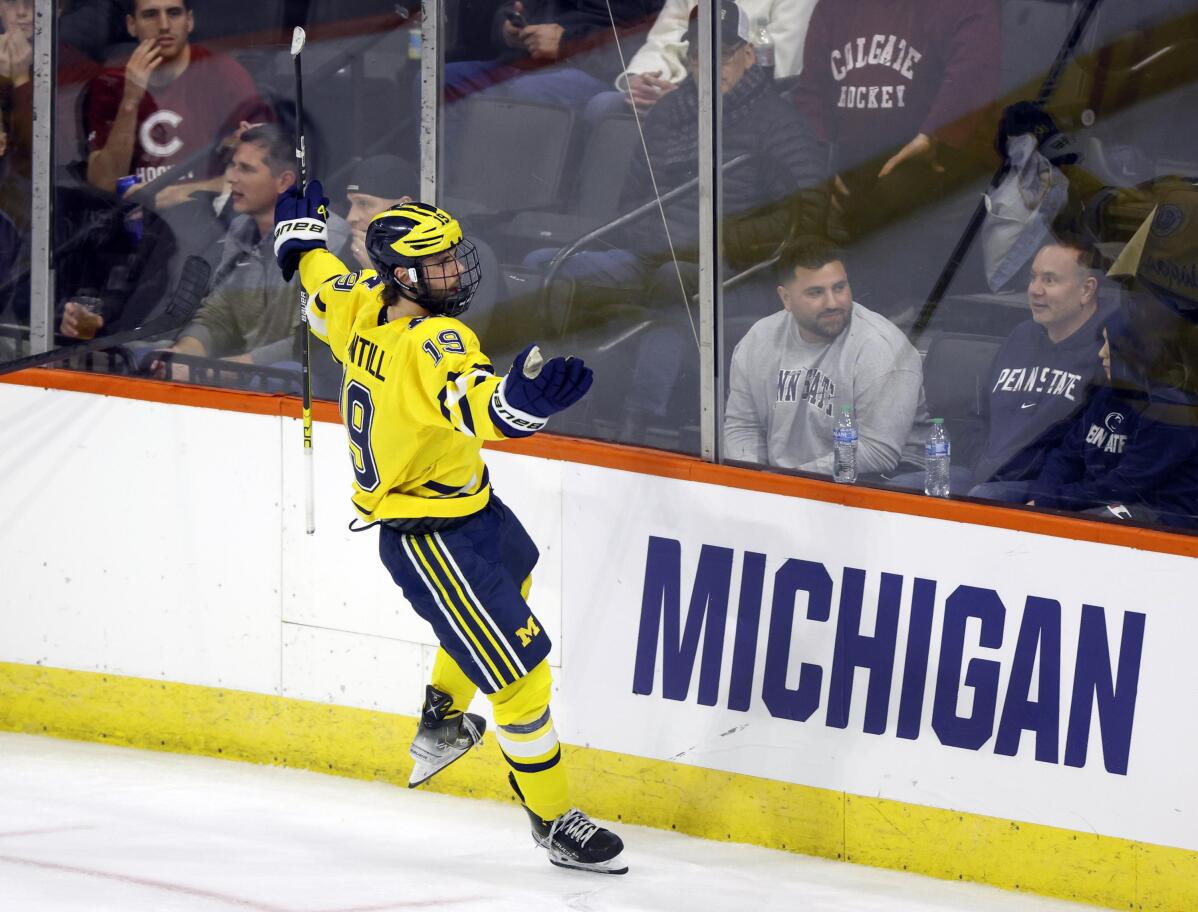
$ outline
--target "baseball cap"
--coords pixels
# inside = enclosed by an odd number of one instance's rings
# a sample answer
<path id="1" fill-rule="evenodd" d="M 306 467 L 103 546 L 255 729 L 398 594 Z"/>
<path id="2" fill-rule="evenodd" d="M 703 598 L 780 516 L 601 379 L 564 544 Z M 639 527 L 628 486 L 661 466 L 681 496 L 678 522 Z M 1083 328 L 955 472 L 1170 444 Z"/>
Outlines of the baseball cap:
<path id="1" fill-rule="evenodd" d="M 1187 315 L 1198 313 L 1198 188 L 1187 187 L 1167 190 L 1152 211 L 1121 251 L 1107 273 L 1112 278 L 1136 277 L 1155 294 L 1175 309 Z"/>
<path id="2" fill-rule="evenodd" d="M 395 155 L 385 154 L 364 158 L 353 166 L 346 187 L 346 193 L 359 193 L 387 199 L 398 198 L 404 195 L 419 196 L 419 173 L 413 164 Z"/>
<path id="3" fill-rule="evenodd" d="M 722 51 L 726 53 L 734 49 L 739 45 L 750 41 L 750 24 L 746 13 L 739 5 L 731 0 L 720 0 L 720 38 Z M 688 45 L 688 53 L 697 54 L 699 21 L 698 20 L 699 11 L 697 7 L 691 10 L 684 38 Z"/>

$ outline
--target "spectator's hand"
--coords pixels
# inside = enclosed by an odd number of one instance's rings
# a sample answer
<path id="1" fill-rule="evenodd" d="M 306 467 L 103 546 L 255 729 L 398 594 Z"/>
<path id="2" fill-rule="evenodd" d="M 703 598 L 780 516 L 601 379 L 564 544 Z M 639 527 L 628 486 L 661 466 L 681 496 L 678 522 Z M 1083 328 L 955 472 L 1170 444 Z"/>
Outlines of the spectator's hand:
<path id="1" fill-rule="evenodd" d="M 93 339 L 104 325 L 104 319 L 102 315 L 94 313 L 75 301 L 67 301 L 60 327 L 61 334 L 73 338 L 81 340 L 88 340 Z"/>
<path id="2" fill-rule="evenodd" d="M 838 214 L 842 214 L 845 210 L 845 203 L 851 194 L 847 186 L 839 174 L 833 176 L 833 191 L 829 202 L 829 206 L 832 211 Z"/>
<path id="3" fill-rule="evenodd" d="M 320 180 L 312 180 L 303 194 L 294 184 L 278 196 L 275 209 L 274 249 L 277 260 L 286 281 L 290 281 L 296 270 L 303 254 L 314 249 L 327 249 L 327 235 L 328 199 L 324 195 Z"/>
<path id="4" fill-rule="evenodd" d="M 226 357 L 223 360 L 234 363 L 245 364 L 250 364 L 254 363 L 251 355 L 247 352 L 239 355 Z"/>
<path id="5" fill-rule="evenodd" d="M 995 143 L 996 150 L 1004 162 L 1008 157 L 1007 141 L 1011 137 L 1030 134 L 1036 138 L 1038 150 L 1050 163 L 1058 167 L 1079 163 L 1081 155 L 1072 136 L 1060 132 L 1054 120 L 1036 104 L 1026 101 L 1020 101 L 1007 107 L 1003 110 Z"/>
<path id="6" fill-rule="evenodd" d="M 140 100 L 147 89 L 152 74 L 163 61 L 161 49 L 155 39 L 146 39 L 135 48 L 125 69 L 125 94 L 132 100 Z"/>
<path id="7" fill-rule="evenodd" d="M 260 123 L 252 123 L 245 121 L 241 121 L 237 129 L 224 138 L 221 143 L 222 148 L 229 149 L 235 148 L 239 144 L 242 134 L 248 130 L 263 125 Z"/>
<path id="8" fill-rule="evenodd" d="M 884 178 L 898 167 L 908 161 L 927 160 L 934 160 L 934 147 L 931 139 L 928 135 L 920 133 L 893 156 L 884 164 L 878 175 L 878 179 Z M 937 167 L 933 161 L 933 168 Z"/>
<path id="9" fill-rule="evenodd" d="M 168 186 L 155 195 L 155 207 L 160 210 L 171 208 L 189 201 L 192 194 L 198 190 L 203 189 L 191 183 L 182 183 Z"/>
<path id="10" fill-rule="evenodd" d="M 0 125 L 0 158 L 3 158 L 7 151 L 8 138 L 7 134 L 3 129 L 2 125 Z"/>
<path id="11" fill-rule="evenodd" d="M 502 25 L 502 35 L 504 43 L 509 47 L 515 49 L 520 49 L 524 47 L 523 43 L 520 36 L 521 29 L 517 27 L 509 20 L 505 19 Z M 516 0 L 512 8 L 513 12 L 523 15 L 524 9 L 523 5 L 520 0 Z"/>
<path id="12" fill-rule="evenodd" d="M 33 47 L 20 29 L 0 35 L 0 77 L 6 77 L 14 86 L 20 86 L 31 79 Z"/>
<path id="13" fill-rule="evenodd" d="M 676 84 L 661 78 L 659 70 L 651 73 L 635 74 L 630 74 L 627 80 L 627 101 L 638 112 L 642 113 L 648 110 L 665 95 L 677 88 Z"/>
<path id="14" fill-rule="evenodd" d="M 170 379 L 174 381 L 185 382 L 189 381 L 189 366 L 172 361 L 170 371 Z M 160 358 L 155 358 L 150 365 L 150 376 L 156 379 L 165 379 L 167 375 L 167 362 Z M 182 350 L 176 345 L 164 350 L 168 352 L 178 352 Z"/>
<path id="15" fill-rule="evenodd" d="M 520 40 L 526 50 L 533 59 L 542 60 L 555 60 L 559 58 L 561 38 L 564 33 L 564 27 L 555 23 L 526 26 L 520 33 Z"/>

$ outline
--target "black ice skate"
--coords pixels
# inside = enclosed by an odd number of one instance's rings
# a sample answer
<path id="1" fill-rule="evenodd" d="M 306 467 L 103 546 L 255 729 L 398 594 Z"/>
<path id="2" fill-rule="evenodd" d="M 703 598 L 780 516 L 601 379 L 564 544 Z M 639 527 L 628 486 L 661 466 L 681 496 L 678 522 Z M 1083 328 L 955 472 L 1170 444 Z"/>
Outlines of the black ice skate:
<path id="1" fill-rule="evenodd" d="M 426 688 L 426 698 L 416 735 L 409 751 L 415 763 L 407 787 L 413 788 L 421 784 L 461 757 L 471 748 L 481 743 L 486 725 L 485 719 L 478 715 L 464 712 L 448 715 L 453 698 L 429 684 Z"/>
<path id="2" fill-rule="evenodd" d="M 533 839 L 538 845 L 547 849 L 550 863 L 561 867 L 617 875 L 627 873 L 628 868 L 621 858 L 624 843 L 616 834 L 594 823 L 580 810 L 573 808 L 552 821 L 543 820 L 525 805 L 525 809 L 531 819 Z M 513 774 L 509 773 L 509 783 L 523 804 L 524 799 Z"/>

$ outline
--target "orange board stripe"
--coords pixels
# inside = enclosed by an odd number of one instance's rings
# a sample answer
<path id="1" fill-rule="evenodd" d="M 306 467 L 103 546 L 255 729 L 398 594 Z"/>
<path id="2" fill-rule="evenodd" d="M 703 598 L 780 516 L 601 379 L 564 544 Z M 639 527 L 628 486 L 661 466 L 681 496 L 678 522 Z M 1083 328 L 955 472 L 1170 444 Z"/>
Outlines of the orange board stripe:
<path id="1" fill-rule="evenodd" d="M 535 435 L 529 438 L 487 445 L 497 450 L 636 473 L 789 496 L 865 509 L 951 521 L 1191 557 L 1198 556 L 1198 537 L 1116 524 L 1084 520 L 1025 509 L 929 498 L 916 494 L 831 483 L 777 473 L 712 464 L 699 459 L 656 450 L 564 437 Z M 236 391 L 63 370 L 32 369 L 0 378 L 5 383 L 213 409 L 300 418 L 303 406 L 297 397 Z M 336 402 L 313 402 L 313 420 L 340 423 Z"/>

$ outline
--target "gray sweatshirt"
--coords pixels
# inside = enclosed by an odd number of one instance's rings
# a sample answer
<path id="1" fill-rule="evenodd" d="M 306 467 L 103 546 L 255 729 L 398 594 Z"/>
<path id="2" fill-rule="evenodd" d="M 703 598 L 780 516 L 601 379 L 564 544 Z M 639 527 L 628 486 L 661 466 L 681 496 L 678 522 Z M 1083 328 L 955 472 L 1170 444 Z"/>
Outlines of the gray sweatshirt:
<path id="1" fill-rule="evenodd" d="M 883 317 L 854 302 L 849 326 L 831 343 L 808 343 L 800 336 L 798 324 L 785 309 L 755 323 L 733 352 L 724 433 L 726 458 L 831 475 L 833 470 L 832 447 L 834 422 L 843 404 L 854 406 L 858 431 L 857 469 L 861 475 L 893 471 L 901 461 L 922 466 L 922 448 L 928 432 L 920 356 L 900 330 Z"/>

